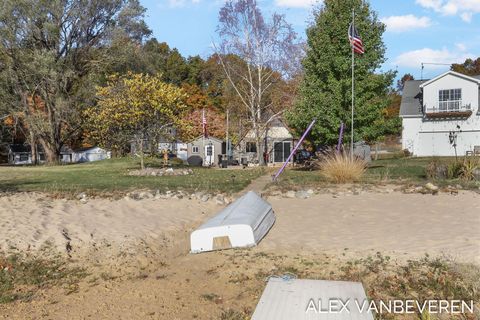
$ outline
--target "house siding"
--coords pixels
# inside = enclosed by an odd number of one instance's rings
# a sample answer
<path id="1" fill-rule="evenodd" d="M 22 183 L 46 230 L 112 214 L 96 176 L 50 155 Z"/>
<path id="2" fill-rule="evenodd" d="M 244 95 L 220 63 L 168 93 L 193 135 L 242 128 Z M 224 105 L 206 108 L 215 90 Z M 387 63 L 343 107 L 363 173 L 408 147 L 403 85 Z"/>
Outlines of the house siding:
<path id="1" fill-rule="evenodd" d="M 188 159 L 192 156 L 200 156 L 203 160 L 203 165 L 206 166 L 205 159 L 205 146 L 212 144 L 214 148 L 213 159 L 212 165 L 218 165 L 218 155 L 222 154 L 222 141 L 217 139 L 211 138 L 199 138 L 189 143 L 188 144 Z M 198 153 L 193 152 L 194 147 L 198 147 Z"/>
<path id="2" fill-rule="evenodd" d="M 433 119 L 428 119 L 422 116 L 416 117 L 403 117 L 403 125 L 402 142 L 403 148 L 408 150 L 415 156 L 455 156 L 455 149 L 449 140 L 449 134 L 452 130 L 457 132 L 457 155 L 465 155 L 467 151 L 473 150 L 474 146 L 480 145 L 480 139 L 479 84 L 473 81 L 452 74 L 448 74 L 426 85 L 423 89 L 423 102 L 424 110 L 434 107 L 438 108 L 438 94 L 439 90 L 450 89 L 462 89 L 462 106 L 470 104 L 472 112 L 472 115 L 467 118 Z"/>

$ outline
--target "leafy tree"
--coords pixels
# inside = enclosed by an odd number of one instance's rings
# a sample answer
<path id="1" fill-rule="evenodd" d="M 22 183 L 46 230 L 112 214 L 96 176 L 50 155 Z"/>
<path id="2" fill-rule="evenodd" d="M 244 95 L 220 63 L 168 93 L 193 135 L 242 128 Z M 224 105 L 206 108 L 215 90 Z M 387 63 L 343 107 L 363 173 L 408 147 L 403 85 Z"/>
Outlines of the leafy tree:
<path id="1" fill-rule="evenodd" d="M 256 0 L 228 0 L 220 11 L 218 31 L 221 42 L 217 50 L 217 56 L 221 63 L 227 79 L 241 102 L 242 107 L 256 137 L 258 162 L 263 165 L 263 145 L 261 138 L 263 132 L 271 121 L 283 111 L 274 113 L 271 108 L 272 104 L 268 96 L 274 86 L 278 83 L 282 76 L 288 77 L 291 73 L 299 53 L 299 47 L 296 41 L 296 34 L 283 15 L 273 14 L 270 20 L 266 20 L 262 14 Z"/>
<path id="2" fill-rule="evenodd" d="M 85 113 L 89 126 L 91 138 L 102 146 L 117 151 L 121 150 L 134 139 L 141 159 L 141 168 L 144 169 L 144 142 L 149 138 L 154 138 L 164 133 L 167 128 L 181 123 L 182 113 L 186 110 L 185 102 L 186 96 L 183 90 L 173 85 L 163 82 L 160 76 L 154 76 L 128 73 L 124 76 L 114 75 L 110 77 L 106 86 L 97 88 L 97 94 L 98 102 L 96 106 L 87 109 Z"/>
<path id="3" fill-rule="evenodd" d="M 403 91 L 404 86 L 406 81 L 413 80 L 415 80 L 412 74 L 406 73 L 408 74 L 404 74 L 404 75 L 401 79 L 397 81 L 397 92 L 401 94 Z"/>
<path id="4" fill-rule="evenodd" d="M 59 160 L 60 150 L 65 143 L 81 132 L 82 123 L 81 112 L 88 104 L 93 103 L 91 93 L 101 74 L 113 64 L 118 63 L 118 57 L 112 48 L 119 38 L 139 43 L 150 32 L 143 21 L 145 10 L 137 0 L 4 0 L 0 8 L 0 58 L 2 62 L 2 76 L 9 80 L 15 101 L 11 107 L 18 108 L 24 113 L 25 123 L 30 130 L 32 147 L 38 142 L 43 145 L 48 163 L 55 163 Z"/>
<path id="5" fill-rule="evenodd" d="M 208 135 L 219 138 L 225 138 L 225 115 L 215 107 L 211 98 L 200 88 L 196 85 L 184 84 L 182 87 L 187 96 L 186 101 L 189 111 L 185 113 L 183 120 L 182 126 L 180 129 L 180 138 L 184 141 L 189 141 L 203 134 L 202 118 L 204 110 L 207 123 L 207 129 Z"/>
<path id="6" fill-rule="evenodd" d="M 464 63 L 462 64 L 452 64 L 451 69 L 453 71 L 455 71 L 463 74 L 472 76 L 479 75 L 480 75 L 480 57 L 474 60 L 472 59 L 466 59 Z"/>
<path id="7" fill-rule="evenodd" d="M 174 84 L 178 86 L 188 78 L 188 66 L 185 58 L 179 53 L 177 49 L 171 49 L 166 42 L 160 43 L 154 38 L 147 41 L 143 47 L 142 53 L 143 53 L 146 66 L 146 73 L 161 75 L 163 81 Z"/>
<path id="8" fill-rule="evenodd" d="M 305 75 L 300 90 L 300 96 L 295 107 L 287 116 L 290 125 L 299 132 L 303 132 L 314 118 L 318 120 L 311 133 L 310 138 L 312 142 L 331 145 L 337 143 L 340 124 L 345 122 L 347 131 L 351 126 L 351 47 L 348 40 L 347 31 L 352 19 L 352 9 L 355 9 L 355 24 L 362 38 L 365 49 L 365 54 L 356 56 L 355 67 L 355 140 L 364 139 L 368 141 L 375 141 L 383 136 L 388 130 L 389 125 L 387 120 L 384 116 L 384 111 L 388 104 L 387 94 L 395 76 L 394 72 L 381 73 L 377 71 L 385 61 L 385 46 L 382 40 L 382 35 L 386 27 L 379 21 L 376 13 L 372 11 L 368 2 L 361 0 L 346 1 L 342 0 L 325 0 L 323 6 L 316 11 L 314 23 L 307 31 L 307 48 L 306 57 L 303 61 Z M 346 134 L 347 142 L 351 136 Z"/>

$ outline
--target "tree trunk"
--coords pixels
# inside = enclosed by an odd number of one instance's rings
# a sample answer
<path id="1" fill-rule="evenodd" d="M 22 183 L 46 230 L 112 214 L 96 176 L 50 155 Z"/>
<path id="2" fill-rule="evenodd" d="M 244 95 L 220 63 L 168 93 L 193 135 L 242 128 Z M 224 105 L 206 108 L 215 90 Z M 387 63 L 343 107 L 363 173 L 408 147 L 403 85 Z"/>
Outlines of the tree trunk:
<path id="1" fill-rule="evenodd" d="M 61 147 L 60 145 L 56 143 L 53 145 L 49 143 L 42 138 L 38 139 L 38 140 L 42 146 L 44 151 L 46 163 L 51 165 L 55 165 L 60 163 L 60 151 Z"/>
<path id="2" fill-rule="evenodd" d="M 143 134 L 142 134 L 138 143 L 139 148 L 139 152 L 140 160 L 141 170 L 143 170 L 145 169 L 144 164 L 144 143 Z"/>
<path id="3" fill-rule="evenodd" d="M 255 124 L 256 127 L 255 132 L 256 140 L 255 138 L 257 152 L 257 156 L 258 164 L 261 166 L 265 165 L 265 163 L 263 153 L 263 140 L 261 136 L 261 133 L 259 129 L 257 124 Z"/>
<path id="4" fill-rule="evenodd" d="M 37 148 L 37 142 L 35 138 L 35 136 L 32 130 L 29 130 L 30 138 L 31 155 L 32 163 L 33 165 L 37 165 L 39 162 Z"/>

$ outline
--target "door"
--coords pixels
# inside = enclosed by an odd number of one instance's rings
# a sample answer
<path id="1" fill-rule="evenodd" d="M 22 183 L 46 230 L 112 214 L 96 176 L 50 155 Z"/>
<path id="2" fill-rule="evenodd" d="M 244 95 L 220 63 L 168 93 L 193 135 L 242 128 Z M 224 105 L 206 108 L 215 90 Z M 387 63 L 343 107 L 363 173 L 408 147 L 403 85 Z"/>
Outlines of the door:
<path id="1" fill-rule="evenodd" d="M 211 166 L 214 164 L 214 160 L 215 148 L 213 144 L 210 144 L 205 146 L 205 166 Z"/>
<path id="2" fill-rule="evenodd" d="M 291 142 L 287 141 L 283 141 L 285 142 L 275 142 L 274 145 L 274 162 L 277 163 L 285 162 L 288 158 L 291 152 Z"/>

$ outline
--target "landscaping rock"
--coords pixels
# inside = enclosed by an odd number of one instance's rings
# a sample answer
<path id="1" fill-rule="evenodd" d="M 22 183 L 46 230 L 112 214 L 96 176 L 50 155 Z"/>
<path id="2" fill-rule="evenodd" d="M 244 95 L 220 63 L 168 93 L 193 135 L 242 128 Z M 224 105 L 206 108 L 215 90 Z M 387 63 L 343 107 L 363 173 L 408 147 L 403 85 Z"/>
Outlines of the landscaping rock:
<path id="1" fill-rule="evenodd" d="M 128 172 L 128 175 L 133 176 L 155 176 L 159 177 L 164 176 L 180 176 L 193 174 L 193 170 L 189 169 L 183 169 L 163 168 L 146 168 L 143 170 L 132 170 Z"/>
<path id="2" fill-rule="evenodd" d="M 223 195 L 217 195 L 216 199 L 215 200 L 216 204 L 219 205 L 223 206 L 227 203 L 225 203 L 225 199 Z"/>
<path id="3" fill-rule="evenodd" d="M 291 190 L 289 192 L 288 190 L 285 194 L 285 197 L 290 198 L 295 198 L 296 193 L 294 192 L 296 191 Z"/>
<path id="4" fill-rule="evenodd" d="M 310 197 L 310 195 L 307 191 L 301 190 L 303 191 L 299 191 L 295 193 L 295 197 L 301 199 L 306 199 Z"/>
<path id="5" fill-rule="evenodd" d="M 80 193 L 75 197 L 79 200 L 85 199 L 87 198 L 87 194 L 83 192 L 81 193 Z"/>
<path id="6" fill-rule="evenodd" d="M 429 183 L 428 182 L 425 186 L 426 189 L 431 191 L 434 192 L 438 192 L 439 188 L 440 187 L 433 185 L 435 184 Z"/>
<path id="7" fill-rule="evenodd" d="M 202 196 L 200 200 L 203 202 L 205 202 L 209 201 L 210 197 L 210 195 L 206 194 Z"/>
<path id="8" fill-rule="evenodd" d="M 145 191 L 144 192 L 140 192 L 139 197 L 141 199 L 149 199 L 154 198 L 154 196 L 151 192 Z"/>

